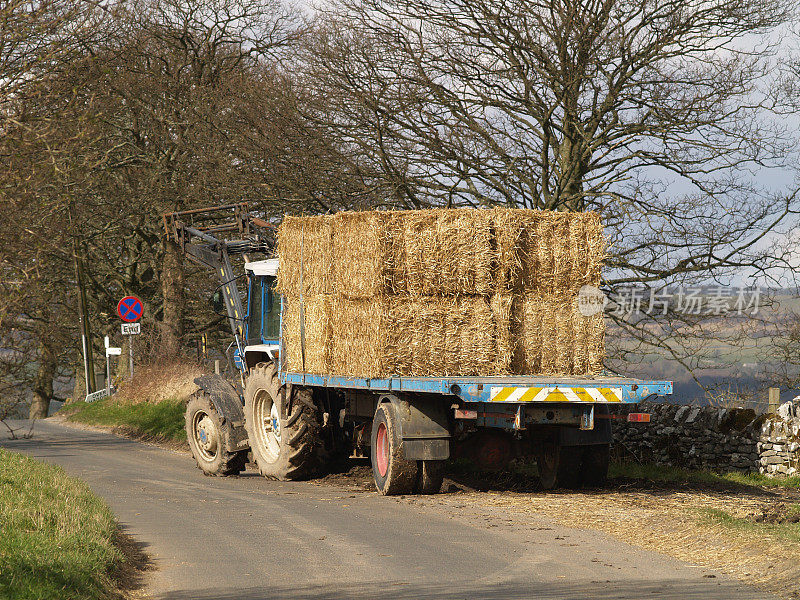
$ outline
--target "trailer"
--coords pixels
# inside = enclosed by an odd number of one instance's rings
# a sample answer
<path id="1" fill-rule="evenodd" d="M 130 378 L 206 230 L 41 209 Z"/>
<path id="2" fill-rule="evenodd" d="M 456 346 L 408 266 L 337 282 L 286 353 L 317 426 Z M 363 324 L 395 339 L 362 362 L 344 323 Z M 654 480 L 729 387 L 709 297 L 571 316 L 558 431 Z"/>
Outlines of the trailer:
<path id="1" fill-rule="evenodd" d="M 238 473 L 252 460 L 264 476 L 282 480 L 310 478 L 321 472 L 332 457 L 344 455 L 370 457 L 376 489 L 383 495 L 439 492 L 448 459 L 464 457 L 487 469 L 503 469 L 513 457 L 534 455 L 544 489 L 601 485 L 608 473 L 612 420 L 621 416 L 609 410 L 612 406 L 636 403 L 672 394 L 672 383 L 607 376 L 589 378 L 517 376 L 481 377 L 394 377 L 370 379 L 322 375 L 286 370 L 286 348 L 282 335 L 283 299 L 275 290 L 278 258 L 250 261 L 244 265 L 248 288 L 246 303 L 240 298 L 229 256 L 234 252 L 272 251 L 268 236 L 258 234 L 255 241 L 225 241 L 214 234 L 233 231 L 245 236 L 253 225 L 269 229 L 269 223 L 249 216 L 246 205 L 233 205 L 236 216 L 233 224 L 216 224 L 203 228 L 185 220 L 206 216 L 203 211 L 165 215 L 166 231 L 192 259 L 217 271 L 234 339 L 234 359 L 241 375 L 237 383 L 212 374 L 196 379 L 200 389 L 186 404 L 186 429 L 190 447 L 199 468 L 207 475 L 222 476 Z M 647 421 L 645 413 L 627 412 L 625 419 Z"/>

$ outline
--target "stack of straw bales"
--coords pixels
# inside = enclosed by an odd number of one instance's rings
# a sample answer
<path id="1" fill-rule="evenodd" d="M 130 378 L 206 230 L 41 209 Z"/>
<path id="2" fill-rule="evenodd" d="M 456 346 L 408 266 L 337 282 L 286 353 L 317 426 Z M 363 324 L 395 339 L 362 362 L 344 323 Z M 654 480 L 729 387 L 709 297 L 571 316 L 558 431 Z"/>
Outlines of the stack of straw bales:
<path id="1" fill-rule="evenodd" d="M 582 285 L 598 285 L 606 246 L 598 214 L 501 209 L 456 209 L 386 212 L 346 212 L 328 216 L 285 217 L 278 234 L 279 271 L 277 288 L 284 296 L 283 323 L 289 370 L 357 377 L 538 374 L 595 375 L 602 368 L 604 325 L 602 315 L 583 317 L 577 309 L 577 293 Z"/>

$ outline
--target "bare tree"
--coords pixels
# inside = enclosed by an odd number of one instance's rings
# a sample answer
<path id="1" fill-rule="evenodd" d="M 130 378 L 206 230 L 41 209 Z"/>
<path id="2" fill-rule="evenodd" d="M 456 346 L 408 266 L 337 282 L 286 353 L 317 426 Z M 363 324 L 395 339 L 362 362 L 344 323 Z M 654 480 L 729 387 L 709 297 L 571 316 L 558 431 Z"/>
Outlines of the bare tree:
<path id="1" fill-rule="evenodd" d="M 793 224 L 798 206 L 797 190 L 776 191 L 758 182 L 763 173 L 790 162 L 798 141 L 776 116 L 768 88 L 774 80 L 773 59 L 779 41 L 771 33 L 795 13 L 796 5 L 778 0 L 668 0 L 660 3 L 625 0 L 447 0 L 337 0 L 322 10 L 323 20 L 305 56 L 306 85 L 332 91 L 332 110 L 314 115 L 334 130 L 367 175 L 390 187 L 389 203 L 409 206 L 498 205 L 573 211 L 598 210 L 603 214 L 611 250 L 603 285 L 609 294 L 636 282 L 659 292 L 669 285 L 725 280 L 733 274 L 763 275 L 788 264 L 787 255 L 771 243 Z M 676 358 L 690 363 L 698 353 L 697 328 L 681 343 L 679 333 L 701 319 L 674 314 L 671 309 L 663 325 L 646 315 L 634 321 L 618 318 L 617 325 L 645 347 L 664 346 Z"/>

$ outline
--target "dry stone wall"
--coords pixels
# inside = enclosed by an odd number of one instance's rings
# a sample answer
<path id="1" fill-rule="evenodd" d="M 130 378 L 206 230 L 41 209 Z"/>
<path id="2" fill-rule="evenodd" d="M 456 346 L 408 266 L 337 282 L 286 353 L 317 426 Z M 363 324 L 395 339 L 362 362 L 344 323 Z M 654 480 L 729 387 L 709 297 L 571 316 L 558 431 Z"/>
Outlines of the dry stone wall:
<path id="1" fill-rule="evenodd" d="M 614 420 L 613 434 L 615 450 L 618 456 L 662 465 L 723 471 L 757 472 L 777 476 L 794 476 L 800 469 L 800 405 L 789 402 L 779 407 L 777 414 L 758 415 L 751 409 L 732 409 L 647 403 L 632 407 L 618 407 L 615 412 L 620 418 Z M 629 412 L 646 412 L 651 414 L 651 423 L 630 423 L 623 419 Z"/>

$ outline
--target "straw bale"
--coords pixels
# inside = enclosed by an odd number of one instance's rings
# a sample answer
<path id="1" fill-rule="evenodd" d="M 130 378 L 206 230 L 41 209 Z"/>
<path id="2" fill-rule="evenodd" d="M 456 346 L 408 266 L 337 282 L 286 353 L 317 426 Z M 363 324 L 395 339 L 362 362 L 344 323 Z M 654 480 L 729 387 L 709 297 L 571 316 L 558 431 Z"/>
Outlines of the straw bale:
<path id="1" fill-rule="evenodd" d="M 523 286 L 521 278 L 524 268 L 535 268 L 535 265 L 530 265 L 527 253 L 528 249 L 529 231 L 534 224 L 537 212 L 531 210 L 523 209 L 496 208 L 491 210 L 491 218 L 496 256 L 495 273 L 495 292 L 502 293 L 519 289 Z"/>
<path id="2" fill-rule="evenodd" d="M 455 323 L 448 323 L 448 345 L 451 337 L 457 335 L 460 343 L 457 347 L 453 344 L 446 356 L 449 358 L 446 365 L 447 374 L 452 375 L 468 374 L 473 375 L 487 375 L 496 374 L 497 364 L 497 355 L 493 314 L 491 304 L 482 295 L 473 297 L 460 297 L 458 304 L 458 310 Z"/>
<path id="3" fill-rule="evenodd" d="M 410 375 L 421 376 L 479 375 L 492 374 L 495 366 L 495 344 L 490 303 L 483 296 L 427 296 L 411 298 L 409 310 L 412 316 L 411 351 L 412 358 Z"/>
<path id="4" fill-rule="evenodd" d="M 606 254 L 606 243 L 599 215 L 595 213 L 578 213 L 492 208 L 493 242 L 496 250 L 494 292 L 516 291 L 544 295 L 559 293 L 569 294 L 575 293 L 584 285 L 599 285 L 601 266 Z"/>
<path id="5" fill-rule="evenodd" d="M 492 320 L 494 327 L 494 363 L 491 374 L 500 375 L 513 373 L 517 353 L 519 328 L 518 323 L 518 316 L 515 314 L 518 296 L 510 293 L 497 293 L 492 296 L 490 304 Z"/>
<path id="6" fill-rule="evenodd" d="M 404 288 L 403 277 L 402 217 L 403 213 L 371 211 L 369 212 L 342 212 L 333 216 L 332 224 L 334 233 L 332 246 L 334 278 L 333 292 L 347 298 L 366 298 L 386 294 L 392 294 Z"/>
<path id="7" fill-rule="evenodd" d="M 302 304 L 299 296 L 285 296 L 283 304 L 283 326 L 284 340 L 288 357 L 287 367 L 288 371 L 303 371 L 315 374 L 325 374 L 329 372 L 331 364 L 330 340 L 331 336 L 331 310 L 332 298 L 328 293 L 303 297 Z M 303 368 L 303 355 L 301 341 L 301 309 L 304 314 L 305 342 L 305 368 Z"/>
<path id="8" fill-rule="evenodd" d="M 407 291 L 414 295 L 490 295 L 492 290 L 492 270 L 494 254 L 492 243 L 491 211 L 467 209 L 439 209 L 433 210 L 409 211 L 402 213 L 405 225 L 403 232 L 404 261 Z"/>
<path id="9" fill-rule="evenodd" d="M 286 218 L 279 232 L 279 288 L 290 300 L 285 318 L 290 367 L 299 371 L 299 315 L 297 305 L 301 291 L 309 303 L 324 293 L 328 303 L 315 316 L 306 312 L 306 371 L 361 377 L 532 374 L 592 375 L 602 370 L 604 323 L 602 315 L 586 318 L 577 311 L 577 291 L 583 284 L 599 285 L 601 264 L 607 248 L 598 214 L 539 211 L 497 208 L 488 210 L 460 209 L 350 213 L 324 217 Z M 309 327 L 309 318 L 319 325 L 315 331 Z M 303 255 L 302 287 L 299 264 Z"/>
<path id="10" fill-rule="evenodd" d="M 332 346 L 331 374 L 360 377 L 476 375 L 493 374 L 495 358 L 491 307 L 484 297 L 427 297 L 385 296 L 371 299 L 350 299 L 335 297 L 332 304 Z"/>
<path id="11" fill-rule="evenodd" d="M 596 213 L 573 213 L 540 211 L 535 218 L 535 226 L 528 228 L 523 279 L 523 284 L 527 292 L 534 292 L 541 295 L 558 294 L 574 294 L 584 285 L 599 285 L 601 266 L 606 254 L 606 244 L 600 219 Z"/>
<path id="12" fill-rule="evenodd" d="M 563 375 L 595 375 L 601 371 L 604 354 L 603 342 L 605 326 L 602 314 L 586 317 L 579 312 L 576 298 L 564 298 L 553 296 L 542 297 L 529 295 L 523 299 L 519 329 L 520 350 L 514 368 L 522 374 Z"/>
<path id="13" fill-rule="evenodd" d="M 277 281 L 277 290 L 283 294 L 293 296 L 331 293 L 332 261 L 333 218 L 329 216 L 286 217 L 280 225 L 278 232 L 278 245 L 279 267 Z"/>

